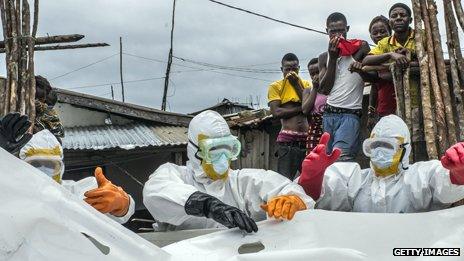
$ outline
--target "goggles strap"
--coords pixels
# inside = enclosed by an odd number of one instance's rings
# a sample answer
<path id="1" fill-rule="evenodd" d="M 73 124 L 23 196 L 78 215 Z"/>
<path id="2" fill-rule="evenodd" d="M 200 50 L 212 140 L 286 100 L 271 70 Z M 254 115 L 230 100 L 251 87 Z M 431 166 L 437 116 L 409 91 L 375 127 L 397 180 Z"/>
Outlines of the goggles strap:
<path id="1" fill-rule="evenodd" d="M 201 163 L 203 160 L 199 155 L 198 157 L 199 150 L 199 146 L 194 143 L 194 142 L 189 139 L 188 138 L 188 142 L 194 146 L 197 150 L 194 155 L 196 159 L 198 159 Z"/>
<path id="2" fill-rule="evenodd" d="M 400 160 L 401 165 L 403 170 L 407 170 L 408 168 L 407 166 L 406 169 L 403 165 L 402 161 L 405 155 L 406 151 L 406 150 L 405 146 L 409 144 L 410 143 L 402 143 L 404 144 L 400 144 L 399 146 L 402 150 L 402 152 L 399 160 Z"/>

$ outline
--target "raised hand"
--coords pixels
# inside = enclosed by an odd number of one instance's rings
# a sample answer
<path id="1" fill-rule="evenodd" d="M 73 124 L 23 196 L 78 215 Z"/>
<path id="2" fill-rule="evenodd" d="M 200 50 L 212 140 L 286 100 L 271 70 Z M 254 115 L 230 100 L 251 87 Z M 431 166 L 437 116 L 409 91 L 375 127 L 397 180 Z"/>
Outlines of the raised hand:
<path id="1" fill-rule="evenodd" d="M 307 194 L 312 197 L 316 201 L 320 196 L 322 185 L 323 177 L 326 169 L 331 165 L 339 158 L 341 154 L 341 150 L 337 148 L 334 148 L 331 154 L 327 154 L 326 149 L 328 143 L 330 139 L 330 133 L 324 133 L 321 137 L 318 145 L 311 152 L 305 159 L 302 164 L 302 169 L 301 174 L 299 178 L 298 184 L 302 186 Z"/>

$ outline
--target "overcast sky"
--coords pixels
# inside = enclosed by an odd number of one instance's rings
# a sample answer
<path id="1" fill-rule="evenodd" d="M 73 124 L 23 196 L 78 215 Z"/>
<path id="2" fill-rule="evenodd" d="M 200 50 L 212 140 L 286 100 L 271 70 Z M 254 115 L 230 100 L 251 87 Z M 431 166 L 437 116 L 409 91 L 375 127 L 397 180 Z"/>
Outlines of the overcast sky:
<path id="1" fill-rule="evenodd" d="M 161 106 L 164 79 L 152 79 L 164 77 L 167 64 L 153 60 L 167 61 L 172 4 L 172 0 L 49 0 L 41 1 L 38 36 L 61 34 L 85 34 L 85 38 L 77 43 L 108 42 L 110 47 L 58 51 L 36 52 L 36 73 L 47 77 L 55 87 L 111 98 L 109 85 L 93 86 L 113 83 L 116 99 L 120 100 L 119 59 L 119 37 L 123 37 L 123 66 L 126 94 L 126 102 L 157 108 Z M 217 5 L 206 0 L 177 0 L 176 20 L 174 40 L 174 56 L 217 65 L 272 70 L 279 70 L 281 57 L 288 52 L 294 52 L 299 58 L 303 69 L 309 60 L 327 49 L 327 36 L 277 23 Z M 258 96 L 261 107 L 265 108 L 268 84 L 281 78 L 281 73 L 253 73 L 224 70 L 197 70 L 204 66 L 174 59 L 172 70 L 168 102 L 170 111 L 186 113 L 214 105 L 223 97 L 249 103 L 251 95 L 255 104 Z M 376 1 L 368 0 L 347 1 L 343 0 L 294 0 L 290 1 L 272 0 L 221 0 L 224 2 L 296 24 L 325 31 L 325 18 L 335 10 L 345 14 L 351 27 L 349 37 L 369 40 L 368 25 L 373 17 L 382 14 L 386 16 L 390 6 L 399 0 Z M 89 67 L 58 78 L 54 78 L 107 57 L 111 57 Z M 443 27 L 441 0 L 439 2 L 440 27 Z M 4 76 L 5 63 L 2 55 L 1 69 Z M 308 73 L 302 73 L 304 78 L 309 78 Z"/>

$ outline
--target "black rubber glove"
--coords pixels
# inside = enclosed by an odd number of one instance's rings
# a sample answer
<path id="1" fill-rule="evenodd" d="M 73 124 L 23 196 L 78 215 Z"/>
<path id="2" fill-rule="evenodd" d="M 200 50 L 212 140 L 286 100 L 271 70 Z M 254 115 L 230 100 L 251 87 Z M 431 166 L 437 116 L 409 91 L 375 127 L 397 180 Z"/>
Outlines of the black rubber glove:
<path id="1" fill-rule="evenodd" d="M 185 205 L 185 210 L 188 215 L 211 218 L 217 222 L 229 228 L 233 228 L 236 227 L 249 233 L 258 231 L 258 228 L 255 222 L 242 211 L 235 207 L 226 204 L 221 201 L 215 197 L 201 192 L 197 191 L 190 196 Z"/>
<path id="2" fill-rule="evenodd" d="M 1 120 L 0 125 L 0 147 L 13 154 L 17 152 L 32 138 L 32 134 L 26 132 L 31 127 L 31 123 L 26 115 L 21 116 L 19 113 L 9 113 Z"/>

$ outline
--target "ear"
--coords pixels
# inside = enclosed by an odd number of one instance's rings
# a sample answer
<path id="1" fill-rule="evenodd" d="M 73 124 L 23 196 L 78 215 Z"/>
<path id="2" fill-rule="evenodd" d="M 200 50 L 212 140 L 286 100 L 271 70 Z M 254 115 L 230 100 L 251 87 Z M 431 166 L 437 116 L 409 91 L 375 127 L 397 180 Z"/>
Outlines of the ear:
<path id="1" fill-rule="evenodd" d="M 413 21 L 413 18 L 411 16 L 409 19 L 409 23 L 410 25 Z"/>
<path id="2" fill-rule="evenodd" d="M 327 28 L 325 29 L 327 34 L 329 34 L 329 29 Z"/>
<path id="3" fill-rule="evenodd" d="M 347 33 L 350 29 L 350 26 L 346 26 L 347 31 L 346 29 Z"/>
<path id="4" fill-rule="evenodd" d="M 280 67 L 282 73 L 283 71 L 284 73 L 283 67 Z"/>

